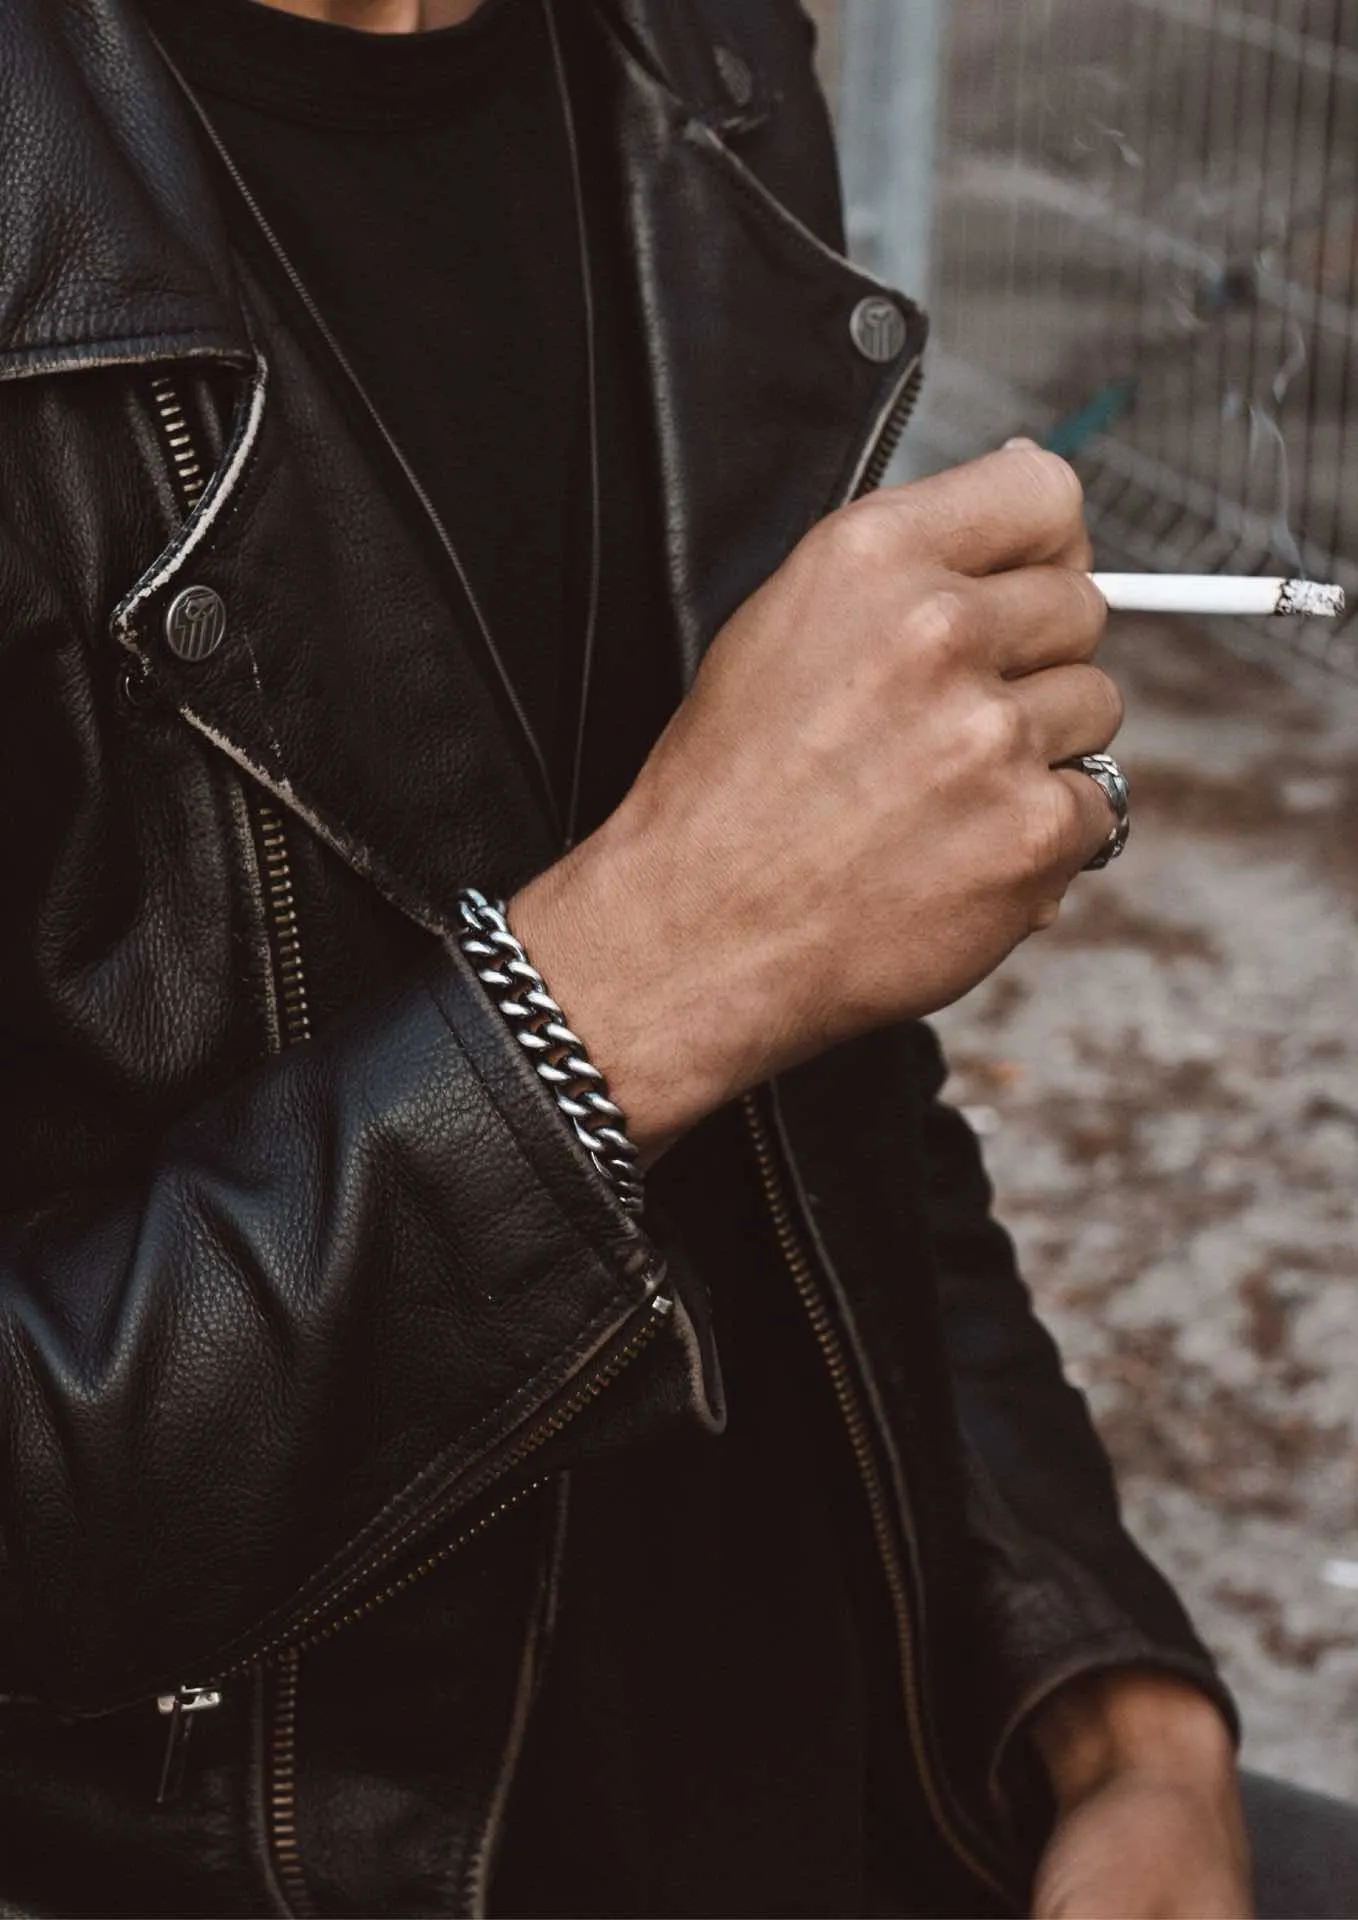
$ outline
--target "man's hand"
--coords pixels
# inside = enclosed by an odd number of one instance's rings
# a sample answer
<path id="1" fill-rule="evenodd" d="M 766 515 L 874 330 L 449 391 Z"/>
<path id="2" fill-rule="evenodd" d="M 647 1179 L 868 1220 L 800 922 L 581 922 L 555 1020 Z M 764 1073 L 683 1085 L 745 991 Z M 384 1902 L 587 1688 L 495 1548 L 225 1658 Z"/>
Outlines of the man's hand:
<path id="1" fill-rule="evenodd" d="M 510 903 L 510 920 L 609 1080 L 644 1155 L 767 1075 L 867 1029 L 937 1010 L 979 982 L 1032 930 L 1050 923 L 1071 880 L 1108 836 L 1111 812 L 1091 779 L 1053 763 L 1107 746 L 1122 719 L 1117 689 L 1090 661 L 1106 620 L 1105 602 L 1081 571 L 1090 563 L 1078 480 L 1064 461 L 1023 444 L 936 478 L 874 495 L 827 518 L 725 627 L 627 799 L 599 831 Z"/>
<path id="2" fill-rule="evenodd" d="M 1044 1704 L 1032 1732 L 1052 1779 L 1058 1806 L 1057 1823 L 1036 1879 L 1033 1911 L 1036 1920 L 1246 1920 L 1252 1912 L 1249 1859 L 1230 1740 L 1220 1714 L 1206 1697 L 1185 1683 L 1160 1675 L 1125 1670 L 1074 1681 Z"/>

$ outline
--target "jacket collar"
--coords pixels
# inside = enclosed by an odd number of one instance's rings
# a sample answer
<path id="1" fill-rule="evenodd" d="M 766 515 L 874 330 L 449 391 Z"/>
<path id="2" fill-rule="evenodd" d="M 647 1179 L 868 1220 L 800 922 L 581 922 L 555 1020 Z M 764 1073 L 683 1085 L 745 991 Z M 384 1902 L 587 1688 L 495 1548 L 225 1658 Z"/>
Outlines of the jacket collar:
<path id="1" fill-rule="evenodd" d="M 222 223 L 191 117 L 133 0 L 5 0 L 5 60 L 0 63 L 0 177 L 5 183 L 5 245 L 0 251 L 0 378 L 130 362 L 191 358 L 249 363 L 251 353 Z M 606 0 L 643 57 L 701 111 L 720 98 L 719 73 L 692 52 L 708 43 L 681 29 L 673 0 Z"/>
<path id="2" fill-rule="evenodd" d="M 181 101 L 138 14 L 125 0 L 5 0 L 5 59 L 0 64 L 0 176 L 5 182 L 5 245 L 0 251 L 0 378 L 152 359 L 212 358 L 246 362 L 249 351 L 222 228 Z"/>
<path id="3" fill-rule="evenodd" d="M 927 322 L 910 301 L 853 265 L 801 213 L 778 198 L 727 137 L 731 99 L 719 105 L 707 70 L 717 71 L 699 7 L 687 0 L 681 25 L 674 0 L 618 0 L 598 10 L 613 71 L 614 126 L 650 378 L 672 594 L 686 676 L 723 622 L 775 569 L 816 521 L 851 497 L 865 478 L 868 454 L 909 387 L 923 351 Z M 785 116 L 786 126 L 768 131 L 788 173 L 834 181 L 834 155 L 807 105 L 779 108 L 765 93 L 757 70 L 751 70 L 749 112 Z M 854 343 L 854 316 L 861 303 L 885 297 L 905 316 L 899 351 L 882 363 L 869 358 Z M 669 74 L 682 69 L 689 91 L 678 92 Z M 787 168 L 788 147 L 809 150 Z"/>

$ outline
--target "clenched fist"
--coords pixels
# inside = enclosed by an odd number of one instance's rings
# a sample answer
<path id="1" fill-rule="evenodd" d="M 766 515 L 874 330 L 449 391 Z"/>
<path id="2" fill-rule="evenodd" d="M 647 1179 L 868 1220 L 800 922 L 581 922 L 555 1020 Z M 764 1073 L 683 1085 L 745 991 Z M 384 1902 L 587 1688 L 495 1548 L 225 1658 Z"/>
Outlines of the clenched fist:
<path id="1" fill-rule="evenodd" d="M 656 1151 L 704 1114 L 768 1075 L 863 1030 L 940 1009 L 986 976 L 1020 940 L 1053 919 L 1068 884 L 1109 836 L 1111 810 L 1092 780 L 1055 763 L 1108 746 L 1122 719 L 1118 691 L 1091 660 L 1106 619 L 1105 602 L 1083 573 L 1090 561 L 1078 480 L 1064 461 L 1022 444 L 930 480 L 872 495 L 824 520 L 724 628 L 626 800 L 599 831 L 512 901 L 509 918 L 609 1080 L 644 1154 Z"/>

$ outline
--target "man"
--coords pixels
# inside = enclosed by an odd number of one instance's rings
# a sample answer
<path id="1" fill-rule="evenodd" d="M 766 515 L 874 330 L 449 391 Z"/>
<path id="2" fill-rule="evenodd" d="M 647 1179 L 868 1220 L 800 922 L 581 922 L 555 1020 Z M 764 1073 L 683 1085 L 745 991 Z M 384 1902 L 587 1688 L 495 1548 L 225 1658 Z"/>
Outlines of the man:
<path id="1" fill-rule="evenodd" d="M 919 487 L 868 497 L 906 418 L 923 340 L 917 314 L 842 260 L 832 158 L 802 16 L 784 0 L 10 0 L 4 30 L 0 596 L 5 674 L 3 1393 L 1 1901 L 26 1913 L 1039 1913 L 1240 1915 L 1250 1901 L 1226 1697 L 1173 1597 L 1121 1530 L 1105 1461 L 1027 1301 L 921 1017 L 967 989 L 1037 926 L 1116 830 L 1105 789 L 1074 761 L 1108 746 L 1119 701 L 1091 658 L 1102 623 L 1073 475 L 1027 445 Z"/>

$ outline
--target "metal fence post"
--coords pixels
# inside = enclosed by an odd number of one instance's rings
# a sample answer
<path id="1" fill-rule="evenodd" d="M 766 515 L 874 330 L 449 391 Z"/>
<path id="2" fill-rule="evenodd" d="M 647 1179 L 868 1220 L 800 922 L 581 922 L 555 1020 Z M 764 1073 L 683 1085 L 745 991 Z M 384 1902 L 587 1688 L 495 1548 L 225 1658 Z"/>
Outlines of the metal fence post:
<path id="1" fill-rule="evenodd" d="M 934 190 L 944 71 L 945 0 L 838 0 L 840 74 L 837 120 L 851 250 L 859 263 L 928 306 L 932 286 Z"/>
<path id="2" fill-rule="evenodd" d="M 851 247 L 862 264 L 925 302 L 929 292 L 933 221 L 933 196 L 943 65 L 945 0 L 839 0 L 840 65 L 839 132 Z"/>

